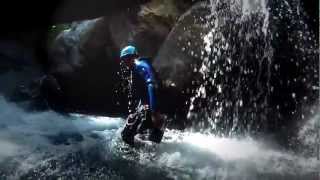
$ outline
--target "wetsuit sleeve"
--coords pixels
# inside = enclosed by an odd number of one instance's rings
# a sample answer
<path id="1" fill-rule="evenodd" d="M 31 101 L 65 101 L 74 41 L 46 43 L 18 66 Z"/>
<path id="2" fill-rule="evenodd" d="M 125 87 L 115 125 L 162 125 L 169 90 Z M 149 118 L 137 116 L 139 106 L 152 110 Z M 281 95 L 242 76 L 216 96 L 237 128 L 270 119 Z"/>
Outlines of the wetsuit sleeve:
<path id="1" fill-rule="evenodd" d="M 155 80 L 154 73 L 151 67 L 148 63 L 144 62 L 141 62 L 139 69 L 140 71 L 139 73 L 143 76 L 143 80 L 144 79 L 147 86 L 148 97 L 149 101 L 149 105 L 152 112 L 155 112 L 157 107 L 156 108 L 157 101 L 156 103 L 155 86 L 156 81 Z"/>
<path id="2" fill-rule="evenodd" d="M 149 101 L 149 105 L 152 112 L 155 112 L 156 110 L 156 101 L 155 92 L 155 88 L 153 84 L 148 84 L 148 89 Z"/>

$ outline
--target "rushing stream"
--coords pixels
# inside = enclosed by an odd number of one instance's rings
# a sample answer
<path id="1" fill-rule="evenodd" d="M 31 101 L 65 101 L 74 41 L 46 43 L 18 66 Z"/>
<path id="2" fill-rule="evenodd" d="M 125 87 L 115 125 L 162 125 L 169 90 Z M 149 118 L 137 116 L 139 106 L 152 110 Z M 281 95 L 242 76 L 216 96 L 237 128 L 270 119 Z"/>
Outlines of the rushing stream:
<path id="1" fill-rule="evenodd" d="M 26 112 L 15 105 L 7 102 L 1 97 L 0 102 L 1 126 L 0 141 L 1 146 L 0 155 L 0 179 L 59 179 L 106 179 L 229 179 L 315 179 L 320 164 L 315 157 L 305 157 L 301 155 L 284 151 L 274 147 L 269 143 L 259 142 L 251 138 L 220 138 L 213 135 L 184 131 L 166 130 L 164 142 L 159 145 L 148 147 L 130 148 L 121 141 L 119 134 L 124 121 L 118 118 L 98 117 L 75 114 L 67 116 L 63 116 L 52 112 L 32 113 Z M 305 138 L 311 136 L 301 131 Z"/>

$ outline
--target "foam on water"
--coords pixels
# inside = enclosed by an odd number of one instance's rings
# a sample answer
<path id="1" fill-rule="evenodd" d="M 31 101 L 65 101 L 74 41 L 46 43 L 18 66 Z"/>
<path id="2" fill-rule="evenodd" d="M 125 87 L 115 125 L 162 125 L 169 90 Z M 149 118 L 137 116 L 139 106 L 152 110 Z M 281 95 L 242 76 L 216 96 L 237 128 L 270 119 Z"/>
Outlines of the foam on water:
<path id="1" fill-rule="evenodd" d="M 127 179 L 128 175 L 137 176 L 141 173 L 145 175 L 139 179 L 147 179 L 161 171 L 161 175 L 157 175 L 156 179 L 165 179 L 169 178 L 178 179 L 255 179 L 259 178 L 268 179 L 294 178 L 303 177 L 307 179 L 314 177 L 320 164 L 315 158 L 305 157 L 295 154 L 281 151 L 248 137 L 243 139 L 217 137 L 211 134 L 205 134 L 172 130 L 166 130 L 163 142 L 159 145 L 143 148 L 130 148 L 121 141 L 120 132 L 124 121 L 120 118 L 114 118 L 90 116 L 75 114 L 63 116 L 53 112 L 26 112 L 15 105 L 7 102 L 0 97 L 1 132 L 0 141 L 1 148 L 0 153 L 1 168 L 0 172 L 12 167 L 7 163 L 13 161 L 18 163 L 14 165 L 14 172 L 11 178 L 19 178 L 23 175 L 32 172 L 50 171 L 52 160 L 62 165 L 69 155 L 78 152 L 89 152 L 95 154 L 101 154 L 106 158 L 97 160 L 109 164 L 111 169 L 115 167 L 114 171 L 100 172 L 106 177 L 114 177 L 114 172 L 117 178 Z M 62 175 L 67 171 L 71 174 L 79 171 L 62 169 L 49 172 Z M 123 161 L 133 165 L 137 168 L 125 167 L 128 169 L 116 168 L 123 165 Z M 77 167 L 82 165 L 74 161 L 73 166 Z M 101 149 L 95 153 L 92 149 Z M 84 167 L 91 167 L 90 163 Z M 99 137 L 93 137 L 94 133 Z M 82 137 L 79 141 L 78 135 Z"/>

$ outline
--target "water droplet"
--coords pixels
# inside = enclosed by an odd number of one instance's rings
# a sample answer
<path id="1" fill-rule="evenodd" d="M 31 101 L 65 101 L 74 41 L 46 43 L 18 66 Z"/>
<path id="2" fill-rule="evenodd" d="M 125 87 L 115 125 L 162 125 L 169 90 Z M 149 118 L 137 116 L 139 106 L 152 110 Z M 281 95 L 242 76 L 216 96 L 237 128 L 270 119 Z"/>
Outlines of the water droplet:
<path id="1" fill-rule="evenodd" d="M 219 85 L 217 86 L 218 90 L 218 93 L 222 93 L 222 90 L 221 85 Z"/>
<path id="2" fill-rule="evenodd" d="M 239 102 L 239 106 L 242 107 L 243 105 L 243 101 L 241 99 Z"/>
<path id="3" fill-rule="evenodd" d="M 227 60 L 228 63 L 231 64 L 231 58 L 228 57 Z"/>

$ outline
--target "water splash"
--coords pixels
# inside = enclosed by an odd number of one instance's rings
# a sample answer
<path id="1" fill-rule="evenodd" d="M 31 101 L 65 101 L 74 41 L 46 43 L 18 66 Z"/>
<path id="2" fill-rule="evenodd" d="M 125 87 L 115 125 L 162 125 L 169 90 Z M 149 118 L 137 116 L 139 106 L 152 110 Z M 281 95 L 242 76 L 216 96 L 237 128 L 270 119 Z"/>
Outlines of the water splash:
<path id="1" fill-rule="evenodd" d="M 201 110 L 204 115 L 201 119 L 208 119 L 209 122 L 200 125 L 200 129 L 203 128 L 214 130 L 218 133 L 229 132 L 233 132 L 251 125 L 237 122 L 241 119 L 239 113 L 240 109 L 244 107 L 244 102 L 247 103 L 243 96 L 242 90 L 244 81 L 250 79 L 250 74 L 254 74 L 252 66 L 257 66 L 261 70 L 253 76 L 258 76 L 255 86 L 259 92 L 254 93 L 259 96 L 265 92 L 260 81 L 262 74 L 263 63 L 267 61 L 267 68 L 269 73 L 272 56 L 272 48 L 270 45 L 270 40 L 267 36 L 268 22 L 269 15 L 265 1 L 211 1 L 212 14 L 208 21 L 211 31 L 203 37 L 205 45 L 205 56 L 201 65 L 198 71 L 203 77 L 203 82 L 196 91 L 196 95 L 191 100 L 191 105 L 188 117 L 195 116 L 193 119 L 199 119 L 198 113 L 192 113 L 194 106 L 198 106 L 202 103 Z M 248 59 L 247 53 L 249 49 L 256 57 Z M 270 76 L 268 76 L 266 85 L 268 88 Z M 262 103 L 267 104 L 266 96 Z M 198 102 L 195 102 L 196 98 Z"/>
<path id="2" fill-rule="evenodd" d="M 283 1 L 275 3 L 263 0 L 222 1 L 217 0 L 210 0 L 211 15 L 205 18 L 211 30 L 203 36 L 204 43 L 202 63 L 195 69 L 202 77 L 192 98 L 188 116 L 192 129 L 204 132 L 214 132 L 221 135 L 227 135 L 272 131 L 276 131 L 282 126 L 286 126 L 293 121 L 299 121 L 299 115 L 309 116 L 307 110 L 300 107 L 309 106 L 316 101 L 316 91 L 312 90 L 312 84 L 317 84 L 317 43 L 312 32 L 305 23 L 300 9 L 295 9 L 301 5 L 296 1 L 291 2 Z M 283 94 L 282 102 L 277 96 Z M 293 65 L 286 60 L 290 59 Z M 282 72 L 289 71 L 287 75 Z"/>
<path id="3" fill-rule="evenodd" d="M 315 158 L 304 157 L 297 154 L 282 151 L 269 145 L 250 138 L 237 139 L 233 138 L 221 138 L 211 134 L 205 134 L 190 132 L 183 132 L 175 130 L 166 130 L 164 140 L 160 145 L 149 147 L 131 148 L 121 141 L 120 131 L 123 126 L 123 119 L 72 114 L 66 117 L 52 112 L 32 113 L 26 112 L 11 103 L 7 103 L 4 99 L 0 98 L 1 131 L 0 142 L 1 147 L 0 154 L 0 177 L 5 179 L 52 178 L 80 178 L 89 179 L 95 178 L 118 179 L 170 179 L 250 179 L 297 179 L 301 178 L 308 179 L 314 179 L 319 163 Z"/>
<path id="4" fill-rule="evenodd" d="M 298 137 L 300 144 L 300 148 L 299 148 L 302 154 L 304 154 L 305 157 L 318 157 L 320 156 L 318 149 L 320 145 L 320 140 L 319 133 L 320 128 L 319 126 L 320 118 L 320 114 L 318 113 L 313 117 L 311 118 L 307 121 L 306 122 L 299 131 Z"/>
<path id="5" fill-rule="evenodd" d="M 223 138 L 210 134 L 205 134 L 189 132 L 183 132 L 172 130 L 166 130 L 163 143 L 155 148 L 148 147 L 136 150 L 128 156 L 128 152 L 124 153 L 121 157 L 125 159 L 129 159 L 136 162 L 144 166 L 148 166 L 154 168 L 159 168 L 167 172 L 167 177 L 175 179 L 257 179 L 297 179 L 301 178 L 312 179 L 317 176 L 318 167 L 320 162 L 315 158 L 307 158 L 296 154 L 283 151 L 248 137 L 243 139 L 229 138 Z M 119 146 L 114 146 L 111 148 L 119 148 Z"/>

